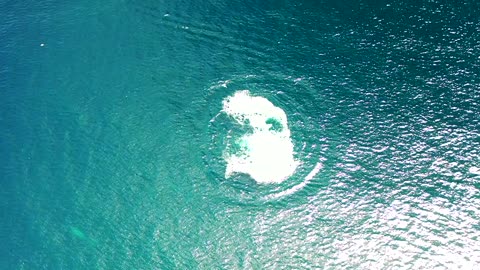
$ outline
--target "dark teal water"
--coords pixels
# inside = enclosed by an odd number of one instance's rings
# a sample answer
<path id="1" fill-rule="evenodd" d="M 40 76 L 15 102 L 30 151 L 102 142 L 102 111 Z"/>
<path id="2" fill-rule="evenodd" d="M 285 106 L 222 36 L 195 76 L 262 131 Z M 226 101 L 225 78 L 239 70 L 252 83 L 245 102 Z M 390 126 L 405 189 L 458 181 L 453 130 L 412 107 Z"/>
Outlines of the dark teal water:
<path id="1" fill-rule="evenodd" d="M 0 1 L 0 174 L 0 269 L 471 269 L 480 267 L 480 5 L 475 1 L 137 1 Z M 287 113 L 297 159 L 303 162 L 294 175 L 280 184 L 261 185 L 244 175 L 225 179 L 222 151 L 231 122 L 221 111 L 224 98 L 243 88 L 266 98 Z M 308 174 L 316 168 L 320 170 L 311 178 Z"/>

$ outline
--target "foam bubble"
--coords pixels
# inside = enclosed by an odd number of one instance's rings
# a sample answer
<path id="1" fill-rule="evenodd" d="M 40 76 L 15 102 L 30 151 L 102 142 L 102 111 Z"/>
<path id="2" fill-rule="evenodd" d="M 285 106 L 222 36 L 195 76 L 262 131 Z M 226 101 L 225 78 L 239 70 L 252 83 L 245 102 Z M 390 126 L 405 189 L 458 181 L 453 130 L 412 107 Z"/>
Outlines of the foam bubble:
<path id="1" fill-rule="evenodd" d="M 474 166 L 469 168 L 469 172 L 472 174 L 475 174 L 480 175 L 480 168 Z"/>
<path id="2" fill-rule="evenodd" d="M 227 163 L 225 174 L 226 179 L 237 173 L 242 173 L 247 174 L 259 183 L 279 183 L 285 180 L 294 173 L 299 164 L 294 158 L 294 146 L 291 140 L 287 120 L 287 116 L 283 110 L 273 105 L 270 101 L 265 98 L 257 96 L 251 96 L 248 90 L 237 91 L 237 92 L 223 100 L 223 111 L 235 120 L 238 124 L 249 127 L 249 131 L 239 137 L 228 143 L 224 153 L 224 157 Z"/>

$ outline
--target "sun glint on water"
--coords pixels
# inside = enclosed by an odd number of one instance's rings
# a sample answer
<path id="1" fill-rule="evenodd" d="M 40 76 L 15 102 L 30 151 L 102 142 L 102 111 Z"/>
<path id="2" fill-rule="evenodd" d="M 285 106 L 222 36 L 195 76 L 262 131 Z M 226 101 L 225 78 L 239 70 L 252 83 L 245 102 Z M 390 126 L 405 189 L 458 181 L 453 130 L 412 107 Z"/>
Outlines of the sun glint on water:
<path id="1" fill-rule="evenodd" d="M 285 180 L 294 173 L 299 164 L 294 158 L 294 146 L 291 140 L 287 121 L 287 117 L 285 113 L 281 108 L 277 107 L 264 97 L 256 96 L 252 96 L 248 90 L 237 91 L 237 92 L 223 100 L 223 111 L 235 120 L 235 122 L 241 125 L 247 125 L 251 128 L 249 132 L 238 138 L 234 138 L 228 145 L 224 152 L 224 157 L 227 163 L 225 177 L 228 178 L 237 173 L 242 173 L 247 174 L 259 183 L 279 183 Z"/>

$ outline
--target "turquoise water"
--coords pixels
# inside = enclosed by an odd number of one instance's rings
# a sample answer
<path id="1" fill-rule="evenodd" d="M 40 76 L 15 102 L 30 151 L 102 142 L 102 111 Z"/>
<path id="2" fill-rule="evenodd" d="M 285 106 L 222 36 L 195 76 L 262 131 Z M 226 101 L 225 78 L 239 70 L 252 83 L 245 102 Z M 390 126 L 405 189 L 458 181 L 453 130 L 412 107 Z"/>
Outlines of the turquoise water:
<path id="1" fill-rule="evenodd" d="M 0 1 L 0 152 L 1 156 L 0 221 L 0 269 L 467 269 L 480 267 L 480 5 L 475 1 L 452 3 L 442 1 L 145 1 Z M 253 128 L 225 109 L 225 100 L 246 89 L 254 97 L 261 97 L 286 114 L 287 125 L 280 114 L 248 103 L 246 107 L 260 110 L 268 128 Z M 266 138 L 261 144 L 250 136 L 256 132 Z M 293 160 L 285 146 L 289 140 L 293 146 Z M 237 166 L 230 174 L 226 173 L 228 163 L 248 167 Z M 268 170 L 249 166 L 253 164 L 267 164 Z M 278 171 L 268 168 L 279 158 Z M 295 172 L 281 171 L 291 165 Z"/>

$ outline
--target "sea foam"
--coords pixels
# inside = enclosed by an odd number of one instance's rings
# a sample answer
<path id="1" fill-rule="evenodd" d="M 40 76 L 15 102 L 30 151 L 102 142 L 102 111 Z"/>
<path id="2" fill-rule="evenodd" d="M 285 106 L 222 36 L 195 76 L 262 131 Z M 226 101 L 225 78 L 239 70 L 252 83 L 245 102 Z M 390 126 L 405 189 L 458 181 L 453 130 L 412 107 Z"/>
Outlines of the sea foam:
<path id="1" fill-rule="evenodd" d="M 242 136 L 238 138 L 234 138 L 228 145 L 224 152 L 224 158 L 227 164 L 225 174 L 227 179 L 236 173 L 243 173 L 248 175 L 259 183 L 279 183 L 285 180 L 294 173 L 299 164 L 294 158 L 294 146 L 290 137 L 290 133 L 285 112 L 280 108 L 273 105 L 270 101 L 263 97 L 257 96 L 252 96 L 248 90 L 237 91 L 237 92 L 223 100 L 223 111 L 235 120 L 235 122 L 243 126 L 248 125 L 250 130 Z"/>

